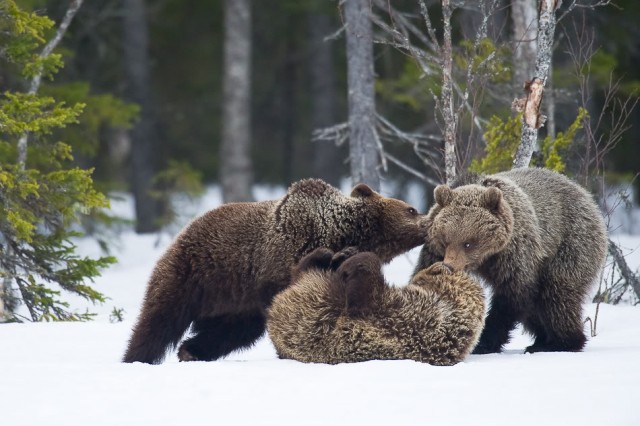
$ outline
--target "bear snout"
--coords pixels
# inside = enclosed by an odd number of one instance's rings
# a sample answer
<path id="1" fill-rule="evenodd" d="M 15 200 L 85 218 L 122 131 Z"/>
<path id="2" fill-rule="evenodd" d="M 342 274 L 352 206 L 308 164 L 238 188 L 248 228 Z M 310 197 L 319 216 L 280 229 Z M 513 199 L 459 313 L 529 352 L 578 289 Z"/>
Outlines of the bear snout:
<path id="1" fill-rule="evenodd" d="M 466 270 L 468 266 L 468 262 L 465 255 L 456 250 L 452 250 L 448 248 L 445 253 L 445 256 L 443 262 L 444 266 L 448 267 L 452 272 L 457 272 Z"/>

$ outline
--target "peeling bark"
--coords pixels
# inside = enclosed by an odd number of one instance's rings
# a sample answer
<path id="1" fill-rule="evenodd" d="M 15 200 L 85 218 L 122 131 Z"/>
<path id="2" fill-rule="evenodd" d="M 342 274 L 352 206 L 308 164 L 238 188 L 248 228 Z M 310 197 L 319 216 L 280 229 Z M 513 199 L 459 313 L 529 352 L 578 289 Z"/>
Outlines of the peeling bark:
<path id="1" fill-rule="evenodd" d="M 528 167 L 534 150 L 537 144 L 538 128 L 544 124 L 544 120 L 540 113 L 542 96 L 551 65 L 552 52 L 556 21 L 555 13 L 559 4 L 557 0 L 540 0 L 539 20 L 537 36 L 538 42 L 538 51 L 534 76 L 525 88 L 527 95 L 520 104 L 524 104 L 522 131 L 522 139 L 513 162 L 513 168 L 521 168 Z"/>

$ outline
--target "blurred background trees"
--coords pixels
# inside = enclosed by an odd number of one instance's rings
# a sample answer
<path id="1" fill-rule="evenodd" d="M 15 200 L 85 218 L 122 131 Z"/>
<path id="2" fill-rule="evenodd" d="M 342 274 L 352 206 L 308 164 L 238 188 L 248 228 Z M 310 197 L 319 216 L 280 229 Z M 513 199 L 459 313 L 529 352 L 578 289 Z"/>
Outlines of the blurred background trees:
<path id="1" fill-rule="evenodd" d="M 284 186 L 304 177 L 320 177 L 335 185 L 364 181 L 376 188 L 385 183 L 387 194 L 405 198 L 409 187 L 420 188 L 423 211 L 428 206 L 432 187 L 464 169 L 493 172 L 510 168 L 522 136 L 521 115 L 513 111 L 512 103 L 535 73 L 539 0 L 282 0 L 274 3 L 245 0 L 0 0 L 0 317 L 9 318 L 17 298 L 27 305 L 31 319 L 86 319 L 91 316 L 68 313 L 57 289 L 66 290 L 99 303 L 103 297 L 85 284 L 114 258 L 78 259 L 72 240 L 80 231 L 101 229 L 99 224 L 110 221 L 105 193 L 124 191 L 134 194 L 137 233 L 156 232 L 175 218 L 174 193 L 199 193 L 203 184 L 220 183 L 224 201 L 251 200 L 253 183 Z M 640 108 L 635 108 L 640 88 L 640 3 L 630 0 L 571 0 L 560 3 L 544 0 L 550 8 L 559 4 L 552 56 L 541 109 L 547 120 L 539 132 L 532 163 L 568 173 L 600 195 L 606 215 L 621 202 L 607 205 L 607 188 L 631 182 L 640 189 Z M 38 56 L 70 9 L 82 3 L 49 60 Z M 32 92 L 34 76 L 45 76 Z"/>
<path id="2" fill-rule="evenodd" d="M 344 123 L 348 123 L 347 16 L 337 0 L 284 0 L 276 2 L 205 0 L 105 0 L 85 2 L 59 48 L 67 63 L 54 82 L 45 82 L 43 91 L 87 104 L 79 125 L 62 131 L 83 167 L 95 167 L 94 177 L 100 188 L 133 191 L 138 201 L 138 232 L 154 232 L 169 215 L 166 195 L 178 184 L 189 188 L 191 176 L 201 176 L 204 183 L 247 182 L 286 185 L 302 177 L 319 176 L 335 184 L 351 175 Z M 386 155 L 377 171 L 383 181 L 393 181 L 400 192 L 411 181 L 423 183 L 427 200 L 431 184 L 443 180 L 443 139 L 436 113 L 442 85 L 441 67 L 435 62 L 422 67 L 416 57 L 398 48 L 399 41 L 389 32 L 412 25 L 427 35 L 420 4 L 430 13 L 435 39 L 443 40 L 442 2 L 433 0 L 378 0 L 370 2 L 373 21 L 376 125 Z M 522 76 L 528 75 L 535 22 L 529 22 L 534 0 L 497 0 L 487 23 L 486 36 L 473 45 L 483 20 L 482 1 L 452 1 L 453 90 L 471 90 L 458 127 L 458 167 L 463 169 L 482 156 L 497 126 L 506 126 L 514 116 L 510 101 L 522 92 Z M 544 99 L 548 125 L 541 129 L 541 141 L 549 133 L 566 132 L 575 121 L 584 102 L 590 117 L 597 117 L 606 100 L 609 77 L 620 82 L 620 96 L 629 95 L 640 86 L 640 30 L 636 24 L 640 7 L 634 0 L 619 0 L 616 5 L 593 9 L 581 7 L 594 1 L 564 2 L 559 12 L 552 74 Z M 640 171 L 640 110 L 634 109 L 628 122 L 629 129 L 605 159 L 610 179 L 630 179 Z M 590 95 L 586 101 L 580 97 L 574 62 L 567 53 L 583 34 L 592 34 L 594 48 L 588 71 Z M 69 0 L 20 0 L 19 5 L 60 22 Z M 229 43 L 244 44 L 244 64 L 234 71 L 227 48 Z M 3 90 L 23 83 L 11 68 L 2 67 L 0 81 Z M 230 19 L 228 5 L 250 8 L 244 19 Z M 478 75 L 482 65 L 485 73 L 470 88 L 463 83 L 468 70 Z M 579 162 L 579 138 L 565 151 L 572 161 Z M 406 38 L 416 46 L 425 36 L 406 29 Z M 313 137 L 318 128 L 333 128 L 332 138 Z M 231 199 L 249 199 L 245 183 L 240 195 Z M 232 80 L 244 72 L 248 77 L 243 84 Z M 185 179 L 164 179 L 160 177 L 184 175 Z M 247 42 L 239 39 L 243 32 L 249 35 Z"/>

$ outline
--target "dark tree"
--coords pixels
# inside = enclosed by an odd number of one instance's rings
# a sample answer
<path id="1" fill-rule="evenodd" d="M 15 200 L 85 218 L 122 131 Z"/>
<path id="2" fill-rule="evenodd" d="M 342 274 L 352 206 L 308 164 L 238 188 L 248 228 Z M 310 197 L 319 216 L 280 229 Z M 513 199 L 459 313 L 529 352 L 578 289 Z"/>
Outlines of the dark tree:
<path id="1" fill-rule="evenodd" d="M 375 127 L 376 121 L 375 104 L 373 46 L 370 0 L 346 0 L 343 7 L 346 24 L 347 61 L 348 83 L 349 127 L 349 140 L 351 176 L 353 184 L 364 183 L 379 191 L 380 187 L 380 178 L 379 174 L 380 158 L 378 147 L 378 138 Z"/>
<path id="2" fill-rule="evenodd" d="M 308 14 L 309 36 L 311 47 L 311 100 L 312 104 L 311 117 L 312 129 L 316 130 L 334 125 L 337 121 L 336 106 L 337 102 L 336 83 L 336 73 L 332 49 L 333 43 L 324 39 L 332 32 L 332 21 L 330 15 L 320 10 L 313 10 Z M 314 146 L 314 158 L 313 169 L 314 175 L 335 186 L 339 186 L 341 165 L 343 158 L 343 154 L 333 141 L 315 141 Z"/>
<path id="3" fill-rule="evenodd" d="M 128 0 L 122 3 L 123 25 L 123 42 L 124 64 L 126 79 L 126 93 L 130 100 L 138 104 L 141 109 L 139 120 L 134 125 L 131 135 L 132 142 L 131 151 L 131 186 L 135 200 L 136 222 L 136 232 L 141 233 L 148 233 L 157 231 L 160 226 L 160 219 L 162 215 L 162 203 L 151 196 L 154 175 L 157 171 L 157 159 L 155 155 L 158 149 L 159 137 L 158 125 L 154 109 L 154 103 L 151 88 L 151 77 L 149 57 L 148 27 L 145 4 L 144 0 Z"/>
<path id="4" fill-rule="evenodd" d="M 223 83 L 223 111 L 222 134 L 220 157 L 220 179 L 222 187 L 223 202 L 242 201 L 248 201 L 252 199 L 251 191 L 252 181 L 252 163 L 250 155 L 251 131 L 251 7 L 250 0 L 225 0 L 224 68 Z"/>

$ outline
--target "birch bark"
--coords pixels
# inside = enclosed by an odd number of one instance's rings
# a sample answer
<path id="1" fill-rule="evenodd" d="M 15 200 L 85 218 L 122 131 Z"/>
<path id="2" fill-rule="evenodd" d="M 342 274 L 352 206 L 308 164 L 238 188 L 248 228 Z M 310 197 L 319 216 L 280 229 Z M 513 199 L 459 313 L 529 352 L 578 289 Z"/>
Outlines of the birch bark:
<path id="1" fill-rule="evenodd" d="M 556 11 L 559 6 L 559 0 L 541 0 L 540 3 L 538 30 L 537 34 L 538 46 L 535 71 L 531 79 L 525 85 L 526 96 L 518 103 L 523 113 L 522 138 L 514 159 L 513 168 L 524 168 L 528 166 L 537 143 L 538 130 L 544 123 L 545 117 L 540 114 L 540 109 L 545 85 L 550 71 L 556 22 Z"/>

